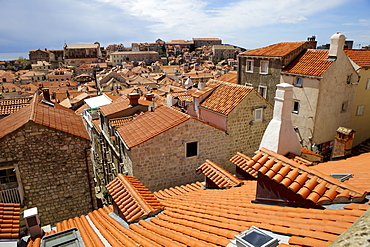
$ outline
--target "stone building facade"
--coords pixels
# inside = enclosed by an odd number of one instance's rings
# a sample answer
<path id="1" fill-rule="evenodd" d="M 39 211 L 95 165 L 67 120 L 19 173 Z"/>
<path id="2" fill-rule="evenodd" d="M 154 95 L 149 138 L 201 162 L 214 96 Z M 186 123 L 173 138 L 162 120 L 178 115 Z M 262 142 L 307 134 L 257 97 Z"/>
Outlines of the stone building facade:
<path id="1" fill-rule="evenodd" d="M 314 38 L 309 38 L 309 41 L 293 42 L 285 42 L 276 44 L 239 53 L 238 58 L 238 84 L 246 85 L 255 87 L 261 94 L 264 97 L 272 104 L 274 103 L 274 98 L 276 90 L 276 85 L 280 83 L 280 74 L 283 68 L 289 64 L 303 51 L 307 49 L 312 49 L 316 48 L 316 42 Z"/>
<path id="2" fill-rule="evenodd" d="M 101 61 L 102 59 L 102 55 L 101 48 L 99 42 L 95 42 L 94 44 L 85 44 L 69 45 L 65 44 L 63 48 L 63 55 L 64 63 L 67 65 L 74 66 L 76 67 L 86 63 L 96 63 Z"/>
<path id="3" fill-rule="evenodd" d="M 187 115 L 179 112 L 175 112 L 175 114 L 184 115 L 184 121 L 146 140 L 135 146 L 131 147 L 129 143 L 122 142 L 120 149 L 123 158 L 123 162 L 128 174 L 136 177 L 148 188 L 152 191 L 155 191 L 192 182 L 198 181 L 203 178 L 196 175 L 195 170 L 207 159 L 212 160 L 223 166 L 229 158 L 226 156 L 227 144 L 222 141 L 227 134 L 221 130 Z M 166 117 L 162 115 L 164 111 L 177 111 L 166 106 L 162 106 L 154 109 L 154 112 L 147 112 L 147 119 L 145 114 L 136 120 L 148 120 L 147 128 L 152 129 L 150 118 L 155 119 L 160 118 L 165 119 Z M 118 129 L 121 140 L 125 141 L 125 132 L 128 127 L 135 125 L 135 119 L 128 126 L 124 126 Z M 138 128 L 137 132 L 144 131 Z M 194 153 L 189 152 L 192 148 Z M 163 112 L 156 114 L 156 111 Z"/>
<path id="4" fill-rule="evenodd" d="M 115 66 L 120 65 L 125 62 L 139 61 L 143 61 L 146 63 L 151 63 L 159 60 L 159 53 L 155 51 L 121 51 L 117 52 L 114 52 L 110 54 L 110 61 L 112 62 L 112 66 Z"/>
<path id="5" fill-rule="evenodd" d="M 11 179 L 12 186 L 0 191 L 3 197 L 12 189 L 19 193 L 19 197 L 24 209 L 37 207 L 43 225 L 50 224 L 87 213 L 96 208 L 96 203 L 91 162 L 89 158 L 89 139 L 85 129 L 79 129 L 77 133 L 73 130 L 83 126 L 82 121 L 76 122 L 62 121 L 63 117 L 73 119 L 72 115 L 66 114 L 66 112 L 75 114 L 71 111 L 62 109 L 57 110 L 46 105 L 38 105 L 34 101 L 30 106 L 23 108 L 19 111 L 5 118 L 0 120 L 1 129 L 0 142 L 0 171 L 5 172 L 14 171 L 16 176 Z M 63 131 L 64 125 L 75 124 L 68 127 L 70 131 Z M 57 121 L 40 115 L 53 116 Z M 52 113 L 46 113 L 50 109 Z M 33 110 L 37 114 L 32 114 Z"/>

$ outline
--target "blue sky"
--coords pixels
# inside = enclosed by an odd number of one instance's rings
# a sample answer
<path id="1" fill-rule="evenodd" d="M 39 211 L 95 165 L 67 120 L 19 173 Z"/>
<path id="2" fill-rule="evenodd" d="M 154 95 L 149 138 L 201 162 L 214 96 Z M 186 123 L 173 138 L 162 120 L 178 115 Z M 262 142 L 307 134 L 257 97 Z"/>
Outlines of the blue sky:
<path id="1" fill-rule="evenodd" d="M 221 0 L 72 0 L 0 0 L 0 52 L 26 52 L 33 49 L 43 48 L 54 49 L 62 49 L 64 42 L 68 44 L 79 44 L 100 42 L 103 47 L 113 43 L 122 44 L 127 47 L 133 42 L 141 43 L 146 42 L 153 42 L 159 38 L 165 41 L 180 39 L 190 40 L 194 38 L 216 37 L 222 39 L 224 44 L 231 44 L 251 49 L 285 41 L 300 41 L 305 40 L 310 36 L 315 35 L 319 44 L 329 43 L 331 35 L 338 31 L 342 32 L 348 39 L 355 41 L 355 48 L 370 44 L 370 0 L 233 0 L 229 1 Z"/>

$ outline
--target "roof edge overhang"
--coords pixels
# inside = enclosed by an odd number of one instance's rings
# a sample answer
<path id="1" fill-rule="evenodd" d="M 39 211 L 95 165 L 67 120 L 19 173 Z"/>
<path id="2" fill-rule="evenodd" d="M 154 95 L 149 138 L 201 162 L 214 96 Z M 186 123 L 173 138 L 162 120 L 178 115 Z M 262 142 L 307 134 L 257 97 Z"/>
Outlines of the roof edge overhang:
<path id="1" fill-rule="evenodd" d="M 202 106 L 199 106 L 197 107 L 211 112 L 215 113 L 224 117 L 227 117 L 228 115 L 223 114 L 210 109 Z"/>
<path id="2" fill-rule="evenodd" d="M 296 76 L 309 78 L 321 80 L 323 77 L 319 76 L 314 76 L 301 74 L 291 73 L 285 72 L 281 72 L 282 75 L 285 75 Z"/>
<path id="3" fill-rule="evenodd" d="M 248 58 L 261 59 L 271 59 L 280 60 L 284 57 L 280 56 L 268 56 L 254 55 L 250 55 L 240 54 L 237 56 L 242 57 Z"/>

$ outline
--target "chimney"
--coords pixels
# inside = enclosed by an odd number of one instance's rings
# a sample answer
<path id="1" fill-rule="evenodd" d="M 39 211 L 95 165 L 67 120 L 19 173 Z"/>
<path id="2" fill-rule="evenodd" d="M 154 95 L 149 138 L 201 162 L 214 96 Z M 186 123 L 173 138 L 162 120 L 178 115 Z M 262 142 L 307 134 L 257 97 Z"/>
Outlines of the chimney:
<path id="1" fill-rule="evenodd" d="M 49 88 L 42 88 L 41 91 L 42 89 L 43 96 L 45 100 L 51 102 L 49 90 Z"/>
<path id="2" fill-rule="evenodd" d="M 263 147 L 280 154 L 285 155 L 290 152 L 297 155 L 301 155 L 301 146 L 298 138 L 291 121 L 292 104 L 293 90 L 293 86 L 287 83 L 282 83 L 277 85 L 277 89 L 275 99 L 273 118 L 270 122 L 263 136 L 260 146 L 260 148 Z"/>
<path id="3" fill-rule="evenodd" d="M 337 57 L 339 52 L 343 50 L 345 42 L 345 37 L 342 33 L 338 32 L 331 36 L 330 42 L 329 57 L 330 58 L 335 58 Z"/>
<path id="4" fill-rule="evenodd" d="M 146 100 L 151 101 L 153 100 L 154 96 L 154 94 L 152 93 L 146 93 L 145 96 Z"/>
<path id="5" fill-rule="evenodd" d="M 140 94 L 138 93 L 130 93 L 129 95 L 128 93 L 128 98 L 130 102 L 130 105 L 133 106 L 138 105 L 138 101 L 140 97 Z"/>
<path id="6" fill-rule="evenodd" d="M 41 224 L 39 216 L 37 207 L 33 207 L 35 208 L 32 208 L 24 210 L 24 219 L 26 223 L 26 226 L 32 238 L 34 238 L 38 236 L 42 237 L 43 235 L 43 231 L 41 227 Z"/>
<path id="7" fill-rule="evenodd" d="M 198 83 L 198 90 L 201 90 L 206 87 L 206 83 L 202 80 Z"/>

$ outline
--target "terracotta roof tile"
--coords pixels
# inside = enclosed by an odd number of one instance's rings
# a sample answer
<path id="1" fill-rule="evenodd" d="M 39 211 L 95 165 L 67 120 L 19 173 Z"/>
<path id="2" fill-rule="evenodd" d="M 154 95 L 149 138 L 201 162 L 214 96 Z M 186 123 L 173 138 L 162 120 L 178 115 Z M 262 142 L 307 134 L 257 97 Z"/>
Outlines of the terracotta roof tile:
<path id="1" fill-rule="evenodd" d="M 297 58 L 282 71 L 282 73 L 294 74 L 311 76 L 320 77 L 329 67 L 333 62 L 331 61 L 327 61 L 329 51 L 324 49 L 308 49 L 300 54 Z"/>
<path id="2" fill-rule="evenodd" d="M 342 183 L 370 192 L 370 173 L 364 171 L 370 170 L 370 165 L 369 161 L 370 157 L 370 153 L 365 153 L 360 155 L 349 158 L 345 160 L 335 161 L 325 163 L 321 163 L 315 166 L 314 165 L 314 169 L 328 175 L 333 174 L 352 174 L 354 176 Z"/>
<path id="3" fill-rule="evenodd" d="M 160 106 L 155 108 L 154 108 L 153 112 L 147 112 L 143 115 L 122 126 L 117 129 L 120 135 L 128 147 L 131 148 L 136 146 L 166 131 L 190 119 L 190 116 L 175 110 L 169 107 L 165 106 Z"/>
<path id="4" fill-rule="evenodd" d="M 0 239 L 18 239 L 19 235 L 20 223 L 20 206 L 19 204 L 7 203 L 0 203 Z"/>
<path id="5" fill-rule="evenodd" d="M 127 222 L 133 222 L 145 217 L 153 215 L 157 213 L 163 208 L 161 204 L 153 194 L 142 184 L 134 177 L 120 174 L 113 181 L 106 186 L 113 200 L 119 208 L 121 212 L 124 216 Z"/>
<path id="6" fill-rule="evenodd" d="M 230 173 L 224 169 L 222 168 L 217 164 L 209 160 L 206 160 L 196 171 L 197 174 L 203 173 L 204 175 L 220 188 L 224 188 L 242 185 L 244 183 L 239 179 L 235 177 Z"/>
<path id="7" fill-rule="evenodd" d="M 216 79 L 219 81 L 221 81 L 231 83 L 237 83 L 237 71 L 229 71 L 229 72 L 223 75 Z"/>
<path id="8" fill-rule="evenodd" d="M 125 110 L 131 108 L 129 99 L 124 95 L 114 101 L 110 104 L 100 107 L 100 111 L 102 112 L 104 116 L 109 116 L 111 115 Z M 148 106 L 153 102 L 151 101 L 143 100 L 139 99 L 138 102 L 141 105 Z"/>
<path id="9" fill-rule="evenodd" d="M 349 58 L 359 66 L 362 67 L 370 67 L 370 50 L 368 49 L 361 50 L 359 49 L 347 49 L 349 50 L 345 50 L 345 52 Z"/>
<path id="10" fill-rule="evenodd" d="M 299 49 L 302 45 L 306 44 L 307 41 L 302 41 L 300 42 L 283 42 L 271 45 L 264 47 L 246 51 L 239 54 L 239 55 L 254 56 L 259 56 L 278 57 L 283 57 L 296 50 L 297 49 Z"/>
<path id="11" fill-rule="evenodd" d="M 220 113 L 224 115 L 228 115 L 253 89 L 253 87 L 245 86 L 236 84 L 232 84 L 221 82 L 220 81 L 220 85 L 214 89 L 212 93 L 200 104 L 200 108 L 201 107 L 208 109 L 212 111 Z M 212 81 L 216 83 L 218 81 Z"/>
<path id="12" fill-rule="evenodd" d="M 348 202 L 353 201 L 358 202 L 362 201 L 367 193 L 364 189 L 341 182 L 323 173 L 319 172 L 316 168 L 317 166 L 311 169 L 303 165 L 301 165 L 285 157 L 264 148 L 261 148 L 260 152 L 252 158 L 247 157 L 241 153 L 237 153 L 230 161 L 251 175 L 256 178 L 258 173 L 271 179 L 304 198 L 316 204 L 324 204 Z"/>
<path id="13" fill-rule="evenodd" d="M 31 104 L 8 116 L 0 120 L 0 138 L 1 138 L 14 131 L 21 127 L 30 121 L 48 127 L 86 139 L 90 139 L 80 116 L 76 115 L 73 110 L 67 109 L 63 107 L 52 107 L 48 105 L 41 103 L 39 98 L 35 95 L 35 96 Z"/>

